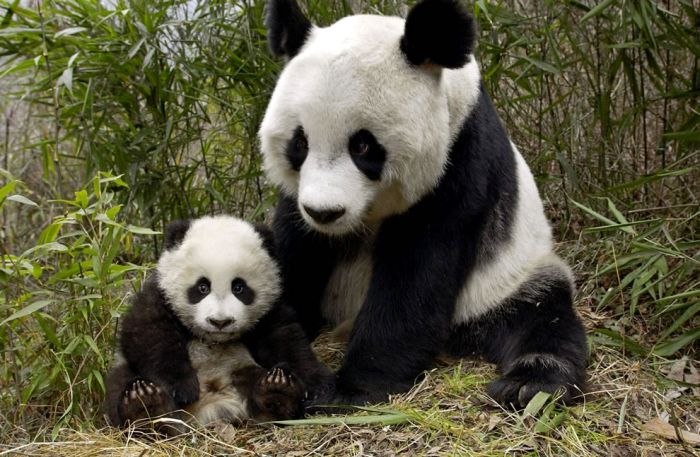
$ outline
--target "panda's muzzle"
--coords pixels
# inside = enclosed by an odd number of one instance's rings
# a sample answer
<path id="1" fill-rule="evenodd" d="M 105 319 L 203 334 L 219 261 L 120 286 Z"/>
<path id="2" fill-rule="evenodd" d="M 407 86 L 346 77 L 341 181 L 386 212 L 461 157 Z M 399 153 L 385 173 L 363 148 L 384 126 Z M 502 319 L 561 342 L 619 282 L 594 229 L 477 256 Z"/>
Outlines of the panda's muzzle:
<path id="1" fill-rule="evenodd" d="M 345 208 L 337 208 L 316 210 L 306 205 L 302 205 L 305 212 L 316 222 L 320 224 L 328 224 L 333 222 L 337 220 L 344 215 L 346 211 Z"/>

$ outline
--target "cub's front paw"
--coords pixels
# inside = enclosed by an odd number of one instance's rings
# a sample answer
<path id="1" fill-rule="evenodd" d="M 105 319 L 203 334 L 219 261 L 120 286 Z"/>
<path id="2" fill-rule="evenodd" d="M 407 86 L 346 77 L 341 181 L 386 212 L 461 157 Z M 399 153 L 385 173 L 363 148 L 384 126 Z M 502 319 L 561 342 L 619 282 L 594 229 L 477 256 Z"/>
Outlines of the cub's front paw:
<path id="1" fill-rule="evenodd" d="M 262 420 L 278 420 L 294 418 L 301 415 L 301 405 L 304 395 L 304 386 L 300 379 L 293 374 L 280 367 L 275 367 L 260 377 L 255 384 L 253 391 L 253 400 L 259 411 L 257 419 Z"/>
<path id="2" fill-rule="evenodd" d="M 141 419 L 151 418 L 163 415 L 173 411 L 175 406 L 171 397 L 158 385 L 150 381 L 143 379 L 136 379 L 129 384 L 124 391 L 118 408 L 120 417 L 123 423 L 135 421 Z"/>

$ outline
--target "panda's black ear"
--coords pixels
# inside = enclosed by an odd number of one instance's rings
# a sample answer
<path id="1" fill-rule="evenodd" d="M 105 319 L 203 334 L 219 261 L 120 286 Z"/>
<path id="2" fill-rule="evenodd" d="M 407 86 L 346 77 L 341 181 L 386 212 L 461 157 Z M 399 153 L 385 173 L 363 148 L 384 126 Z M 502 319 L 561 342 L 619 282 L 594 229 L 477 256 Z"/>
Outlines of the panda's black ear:
<path id="1" fill-rule="evenodd" d="M 254 227 L 259 236 L 261 237 L 264 248 L 273 259 L 277 259 L 276 243 L 274 237 L 272 230 L 267 226 L 263 224 L 255 223 Z"/>
<path id="2" fill-rule="evenodd" d="M 476 27 L 472 16 L 461 6 L 457 0 L 422 0 L 410 10 L 406 20 L 404 34 L 401 40 L 401 49 L 411 64 L 418 65 L 429 63 L 448 68 L 460 68 L 468 62 L 475 43 Z"/>
<path id="3" fill-rule="evenodd" d="M 285 57 L 290 58 L 296 55 L 304 43 L 312 26 L 310 21 L 306 18 L 295 0 L 268 0 L 267 7 L 266 26 L 268 30 L 268 38 L 269 46 L 273 54 L 279 57 Z"/>
<path id="4" fill-rule="evenodd" d="M 190 226 L 190 220 L 176 220 L 169 223 L 165 230 L 164 245 L 165 250 L 169 250 L 181 243 Z"/>

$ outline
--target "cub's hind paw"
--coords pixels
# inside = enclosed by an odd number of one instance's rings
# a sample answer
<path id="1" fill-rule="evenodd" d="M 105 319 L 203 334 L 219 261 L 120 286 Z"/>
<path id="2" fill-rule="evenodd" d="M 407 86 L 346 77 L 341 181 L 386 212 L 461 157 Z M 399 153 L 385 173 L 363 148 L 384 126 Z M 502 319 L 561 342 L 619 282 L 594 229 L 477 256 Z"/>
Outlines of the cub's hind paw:
<path id="1" fill-rule="evenodd" d="M 275 367 L 260 377 L 254 386 L 253 397 L 255 404 L 260 411 L 259 419 L 269 420 L 294 418 L 300 415 L 301 411 L 301 404 L 304 397 L 304 388 L 301 380 L 291 373 L 280 367 Z"/>
<path id="2" fill-rule="evenodd" d="M 127 422 L 160 416 L 174 410 L 174 406 L 173 399 L 159 385 L 144 379 L 135 379 L 125 389 L 119 404 L 119 414 L 123 422 Z"/>

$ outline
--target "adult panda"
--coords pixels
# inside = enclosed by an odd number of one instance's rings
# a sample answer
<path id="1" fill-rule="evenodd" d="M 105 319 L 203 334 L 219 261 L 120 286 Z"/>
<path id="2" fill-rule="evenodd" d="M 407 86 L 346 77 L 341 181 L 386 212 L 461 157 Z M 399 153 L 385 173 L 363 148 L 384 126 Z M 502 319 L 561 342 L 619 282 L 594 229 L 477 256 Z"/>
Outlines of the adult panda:
<path id="1" fill-rule="evenodd" d="M 385 400 L 388 394 L 407 390 L 441 351 L 460 356 L 480 356 L 497 364 L 502 376 L 488 386 L 488 394 L 504 405 L 524 406 L 538 391 L 561 391 L 563 401 L 571 401 L 584 388 L 587 346 L 584 330 L 572 307 L 573 280 L 570 270 L 553 252 L 552 236 L 531 171 L 507 135 L 484 88 L 473 54 L 476 27 L 471 16 L 454 0 L 423 0 L 411 8 L 406 19 L 368 15 L 348 16 L 327 27 L 312 26 L 294 0 L 270 0 L 267 21 L 271 51 L 286 59 L 259 131 L 266 174 L 282 191 L 273 226 L 283 269 L 285 300 L 296 308 L 310 337 L 316 335 L 325 321 L 335 325 L 353 323 L 344 362 L 337 374 L 336 393 L 325 402 L 360 403 Z"/>
<path id="2" fill-rule="evenodd" d="M 193 418 L 203 426 L 217 421 L 240 422 L 251 418 L 257 420 L 288 419 L 301 415 L 305 392 L 313 396 L 333 378 L 329 370 L 316 359 L 302 330 L 291 311 L 280 302 L 281 280 L 271 233 L 267 228 L 250 224 L 235 217 L 220 215 L 170 223 L 166 230 L 165 249 L 159 259 L 155 272 L 136 295 L 120 326 L 119 351 L 107 378 L 106 408 L 110 425 L 121 426 L 137 422 L 150 425 L 145 419 L 161 416 L 186 420 Z M 176 434 L 186 430 L 181 421 L 161 421 L 154 424 L 156 429 L 167 434 Z"/>

